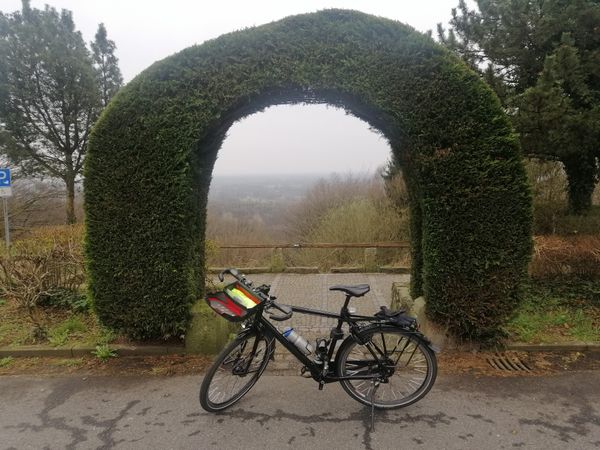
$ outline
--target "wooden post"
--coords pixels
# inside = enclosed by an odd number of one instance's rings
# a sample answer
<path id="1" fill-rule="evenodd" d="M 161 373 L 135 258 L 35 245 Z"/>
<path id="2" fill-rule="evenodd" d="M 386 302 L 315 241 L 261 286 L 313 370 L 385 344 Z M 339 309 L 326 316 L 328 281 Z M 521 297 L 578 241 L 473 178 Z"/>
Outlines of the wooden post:
<path id="1" fill-rule="evenodd" d="M 285 263 L 283 255 L 283 249 L 280 247 L 276 247 L 272 249 L 271 256 L 271 272 L 283 272 L 285 268 Z"/>
<path id="2" fill-rule="evenodd" d="M 365 272 L 378 272 L 379 268 L 377 262 L 377 248 L 365 248 L 364 255 L 364 268 Z"/>

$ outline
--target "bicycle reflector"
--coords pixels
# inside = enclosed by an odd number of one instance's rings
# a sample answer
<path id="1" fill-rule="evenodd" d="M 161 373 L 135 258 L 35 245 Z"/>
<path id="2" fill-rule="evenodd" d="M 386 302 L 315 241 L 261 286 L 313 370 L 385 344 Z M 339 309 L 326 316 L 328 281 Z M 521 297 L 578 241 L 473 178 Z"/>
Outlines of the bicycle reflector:
<path id="1" fill-rule="evenodd" d="M 223 291 L 207 294 L 206 301 L 211 308 L 218 314 L 228 320 L 234 322 L 243 320 L 247 318 L 256 311 L 255 308 L 261 301 L 251 290 L 243 286 L 240 283 L 236 282 L 225 287 Z"/>

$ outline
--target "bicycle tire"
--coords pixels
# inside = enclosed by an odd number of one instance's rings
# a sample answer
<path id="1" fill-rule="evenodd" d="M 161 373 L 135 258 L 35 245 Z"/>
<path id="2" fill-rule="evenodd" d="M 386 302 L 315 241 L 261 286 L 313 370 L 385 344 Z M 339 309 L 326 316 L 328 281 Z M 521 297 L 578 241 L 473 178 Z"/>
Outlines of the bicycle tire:
<path id="1" fill-rule="evenodd" d="M 209 412 L 215 412 L 222 411 L 239 401 L 255 384 L 266 368 L 273 351 L 273 341 L 261 334 L 249 333 L 235 339 L 222 350 L 206 374 L 202 382 L 199 395 L 200 403 L 203 409 Z M 231 376 L 231 380 L 234 380 L 234 388 L 238 391 L 228 394 L 219 391 L 218 380 L 214 379 L 220 370 L 224 376 Z M 238 381 L 250 376 L 249 380 L 238 389 L 235 387 Z M 257 340 L 256 352 L 260 358 L 255 362 L 256 355 L 252 356 L 251 350 Z M 244 363 L 249 363 L 244 374 Z M 245 354 L 245 350 L 250 350 L 250 354 Z M 250 363 L 246 358 L 250 357 Z M 235 371 L 241 372 L 236 375 Z M 219 393 L 224 395 L 216 395 Z"/>
<path id="2" fill-rule="evenodd" d="M 382 369 L 375 363 L 375 359 L 368 349 L 367 344 L 377 348 L 378 358 L 382 358 L 381 353 L 390 353 L 385 356 L 387 362 L 384 370 L 391 371 L 391 376 L 388 372 L 387 382 L 380 381 L 375 390 L 374 382 L 362 380 L 341 380 L 341 384 L 345 391 L 354 399 L 366 405 L 379 409 L 395 409 L 404 407 L 414 403 L 424 397 L 429 391 L 433 385 L 437 376 L 437 363 L 435 354 L 429 347 L 425 341 L 416 335 L 394 327 L 376 327 L 362 331 L 361 339 L 366 344 L 360 344 L 354 337 L 350 336 L 344 340 L 338 352 L 336 368 L 338 375 L 343 376 L 362 374 L 366 375 L 381 373 Z M 410 373 L 414 374 L 407 383 L 409 388 L 401 387 L 394 377 L 405 378 Z M 382 393 L 393 394 L 393 399 L 384 399 Z M 395 387 L 403 397 L 397 398 Z M 410 363 L 413 370 L 407 369 Z M 405 363 L 403 368 L 398 363 Z M 387 343 L 385 335 L 390 338 Z M 403 395 L 403 389 L 408 393 Z"/>

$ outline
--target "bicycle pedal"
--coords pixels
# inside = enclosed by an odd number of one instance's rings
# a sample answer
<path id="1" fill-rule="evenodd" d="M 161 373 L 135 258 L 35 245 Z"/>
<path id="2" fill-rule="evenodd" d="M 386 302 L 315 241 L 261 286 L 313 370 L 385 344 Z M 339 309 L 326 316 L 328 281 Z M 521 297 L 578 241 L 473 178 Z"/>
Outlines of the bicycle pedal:
<path id="1" fill-rule="evenodd" d="M 301 368 L 301 370 L 300 375 L 305 378 L 312 378 L 312 376 L 307 367 L 305 366 Z"/>

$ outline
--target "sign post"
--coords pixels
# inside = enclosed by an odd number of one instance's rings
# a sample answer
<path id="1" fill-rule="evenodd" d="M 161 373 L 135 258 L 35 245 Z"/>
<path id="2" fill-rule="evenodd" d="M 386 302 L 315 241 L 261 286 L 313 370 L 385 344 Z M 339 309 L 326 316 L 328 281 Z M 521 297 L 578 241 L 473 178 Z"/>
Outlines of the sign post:
<path id="1" fill-rule="evenodd" d="M 0 197 L 2 197 L 3 203 L 3 208 L 5 231 L 5 237 L 7 252 L 10 248 L 10 231 L 8 211 L 8 205 L 7 198 L 12 196 L 11 175 L 10 168 L 0 168 Z"/>

